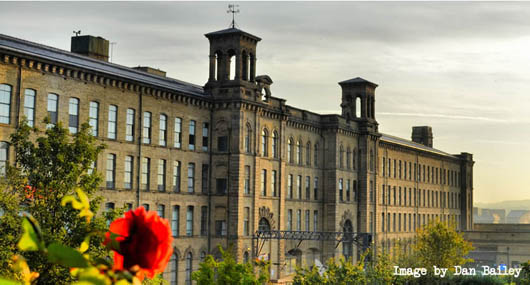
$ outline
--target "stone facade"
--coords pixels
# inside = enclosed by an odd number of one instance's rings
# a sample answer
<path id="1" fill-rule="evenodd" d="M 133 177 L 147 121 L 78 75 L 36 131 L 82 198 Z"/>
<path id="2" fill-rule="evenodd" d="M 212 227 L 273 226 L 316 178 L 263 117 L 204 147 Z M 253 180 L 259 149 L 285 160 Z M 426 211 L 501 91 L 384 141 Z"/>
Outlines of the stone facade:
<path id="1" fill-rule="evenodd" d="M 323 115 L 289 106 L 284 99 L 271 95 L 272 79 L 266 75 L 256 76 L 257 43 L 262 39 L 238 29 L 231 28 L 205 35 L 210 42 L 209 78 L 204 87 L 165 77 L 165 72 L 145 67 L 134 69 L 108 63 L 99 52 L 95 60 L 89 51 L 80 55 L 5 36 L 0 34 L 0 82 L 5 106 L 9 107 L 9 120 L 0 125 L 0 141 L 9 141 L 9 137 L 25 114 L 33 116 L 36 127 L 45 128 L 42 119 L 49 114 L 58 114 L 58 120 L 75 129 L 76 122 L 91 121 L 97 128 L 97 138 L 108 146 L 98 159 L 96 167 L 106 180 L 100 191 L 106 200 L 103 208 L 146 205 L 169 220 L 175 235 L 175 254 L 164 276 L 173 283 L 185 284 L 205 254 L 218 255 L 217 246 L 232 245 L 238 260 L 242 261 L 257 257 L 271 260 L 271 280 L 281 280 L 293 273 L 295 265 L 308 265 L 344 254 L 355 259 L 358 255 L 355 245 L 325 241 L 253 240 L 251 235 L 259 229 L 371 233 L 374 248 L 386 251 L 397 239 L 411 240 L 416 228 L 434 218 L 455 222 L 460 230 L 470 230 L 472 223 L 472 154 L 452 155 L 432 148 L 432 129 L 415 130 L 414 142 L 379 133 L 375 114 L 375 84 L 358 77 L 338 83 L 342 89 L 342 115 Z M 54 96 L 58 95 L 58 105 L 54 112 Z M 30 107 L 31 95 L 35 94 L 34 107 Z M 14 151 L 7 147 L 9 162 Z"/>

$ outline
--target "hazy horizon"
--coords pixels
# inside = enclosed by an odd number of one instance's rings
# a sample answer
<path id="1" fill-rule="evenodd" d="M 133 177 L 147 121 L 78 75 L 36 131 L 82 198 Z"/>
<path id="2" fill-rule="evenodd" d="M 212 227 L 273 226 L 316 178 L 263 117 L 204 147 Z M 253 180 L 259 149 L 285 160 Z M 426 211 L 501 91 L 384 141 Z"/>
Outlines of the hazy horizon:
<path id="1" fill-rule="evenodd" d="M 376 91 L 376 118 L 381 132 L 410 139 L 412 126 L 429 125 L 433 127 L 434 147 L 450 153 L 471 152 L 474 156 L 474 201 L 484 203 L 506 200 L 530 199 L 530 183 L 525 177 L 525 169 L 530 161 L 530 99 L 528 95 L 530 91 L 530 2 L 296 2 L 236 2 L 242 12 L 235 16 L 239 28 L 262 38 L 257 51 L 257 74 L 268 74 L 274 82 L 271 88 L 272 95 L 286 99 L 287 104 L 319 113 L 340 113 L 341 92 L 337 82 L 359 76 L 380 85 Z M 113 62 L 127 66 L 145 65 L 164 70 L 170 77 L 201 85 L 208 80 L 208 40 L 204 37 L 205 33 L 227 28 L 232 16 L 226 13 L 228 2 L 16 2 L 1 2 L 0 33 L 68 50 L 73 30 L 80 30 L 85 35 L 101 36 L 114 43 Z"/>

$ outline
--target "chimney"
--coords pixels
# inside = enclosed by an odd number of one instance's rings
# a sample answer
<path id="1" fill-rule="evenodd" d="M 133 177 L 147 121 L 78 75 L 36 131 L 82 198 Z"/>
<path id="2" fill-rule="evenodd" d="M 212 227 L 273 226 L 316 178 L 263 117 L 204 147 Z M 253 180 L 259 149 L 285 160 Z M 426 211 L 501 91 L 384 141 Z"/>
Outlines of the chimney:
<path id="1" fill-rule="evenodd" d="M 433 147 L 433 139 L 432 128 L 429 126 L 414 126 L 412 129 L 412 141 L 416 143 L 422 144 L 429 147 Z"/>
<path id="2" fill-rule="evenodd" d="M 71 39 L 71 52 L 87 56 L 96 59 L 105 61 L 109 61 L 109 41 L 101 37 L 96 37 L 88 35 L 81 36 L 73 36 Z"/>

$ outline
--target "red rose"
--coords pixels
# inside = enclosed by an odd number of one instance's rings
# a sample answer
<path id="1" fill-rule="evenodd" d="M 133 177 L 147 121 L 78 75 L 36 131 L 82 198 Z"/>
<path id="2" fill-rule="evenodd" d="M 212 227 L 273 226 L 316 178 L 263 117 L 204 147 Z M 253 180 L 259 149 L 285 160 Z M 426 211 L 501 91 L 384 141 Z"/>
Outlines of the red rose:
<path id="1" fill-rule="evenodd" d="M 117 219 L 111 223 L 109 231 L 106 233 L 105 246 L 111 242 L 110 233 L 118 235 L 115 239 L 119 244 L 119 248 L 111 248 L 115 251 L 114 256 L 114 270 L 128 270 L 132 267 L 136 266 L 140 267 L 140 274 L 139 278 L 142 279 L 144 274 L 152 278 L 158 273 L 162 273 L 169 262 L 172 252 L 172 240 L 171 231 L 167 220 L 159 217 L 156 212 L 152 211 L 146 212 L 143 206 L 131 211 L 125 212 L 125 217 Z"/>

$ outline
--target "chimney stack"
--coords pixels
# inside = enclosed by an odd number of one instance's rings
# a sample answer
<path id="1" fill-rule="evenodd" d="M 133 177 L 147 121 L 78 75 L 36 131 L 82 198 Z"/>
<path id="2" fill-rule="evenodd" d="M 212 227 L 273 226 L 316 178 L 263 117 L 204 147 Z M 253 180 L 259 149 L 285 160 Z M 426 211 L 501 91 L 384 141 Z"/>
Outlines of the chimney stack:
<path id="1" fill-rule="evenodd" d="M 106 61 L 108 62 L 109 58 L 109 41 L 101 37 L 96 37 L 88 35 L 84 35 L 82 36 L 73 36 L 71 39 L 71 52 L 87 56 L 96 59 Z"/>
<path id="2" fill-rule="evenodd" d="M 433 148 L 433 138 L 432 127 L 428 126 L 414 126 L 412 129 L 412 141 L 416 143 L 422 144 L 429 147 Z"/>

